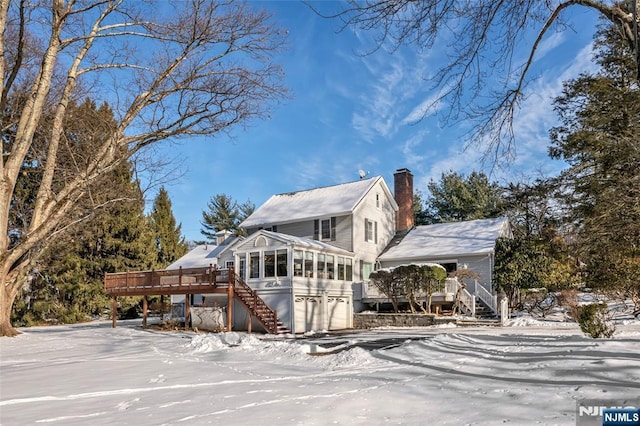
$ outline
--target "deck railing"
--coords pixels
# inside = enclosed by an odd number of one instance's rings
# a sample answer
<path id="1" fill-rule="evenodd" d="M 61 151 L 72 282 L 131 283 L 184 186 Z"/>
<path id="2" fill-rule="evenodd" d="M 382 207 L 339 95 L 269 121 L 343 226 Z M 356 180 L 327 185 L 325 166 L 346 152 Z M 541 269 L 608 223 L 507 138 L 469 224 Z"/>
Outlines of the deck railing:
<path id="1" fill-rule="evenodd" d="M 217 288 L 225 288 L 229 286 L 229 271 L 225 269 L 218 269 L 214 266 L 203 268 L 181 268 L 174 270 L 167 270 L 112 273 L 106 273 L 104 277 L 104 286 L 106 294 L 117 295 L 131 295 L 156 291 L 160 294 L 167 294 L 172 292 L 179 294 Z"/>

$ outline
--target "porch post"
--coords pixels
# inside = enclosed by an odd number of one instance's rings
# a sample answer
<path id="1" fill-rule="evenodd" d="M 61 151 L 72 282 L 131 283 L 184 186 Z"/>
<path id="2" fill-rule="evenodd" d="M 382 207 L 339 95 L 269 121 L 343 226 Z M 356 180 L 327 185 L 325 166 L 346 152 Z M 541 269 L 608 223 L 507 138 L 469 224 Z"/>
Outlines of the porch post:
<path id="1" fill-rule="evenodd" d="M 232 331 L 232 321 L 233 317 L 232 313 L 233 309 L 233 285 L 232 274 L 229 270 L 228 294 L 227 315 L 227 331 L 230 332 Z"/>
<path id="2" fill-rule="evenodd" d="M 112 328 L 116 328 L 117 314 L 117 296 L 113 296 L 112 299 Z"/>
<path id="3" fill-rule="evenodd" d="M 185 321 L 185 329 L 189 329 L 190 305 L 190 295 L 186 293 L 185 298 L 185 311 L 184 315 Z"/>
<path id="4" fill-rule="evenodd" d="M 148 300 L 147 295 L 144 295 L 143 298 L 143 323 L 142 321 L 143 328 L 146 328 L 147 326 L 148 305 Z"/>

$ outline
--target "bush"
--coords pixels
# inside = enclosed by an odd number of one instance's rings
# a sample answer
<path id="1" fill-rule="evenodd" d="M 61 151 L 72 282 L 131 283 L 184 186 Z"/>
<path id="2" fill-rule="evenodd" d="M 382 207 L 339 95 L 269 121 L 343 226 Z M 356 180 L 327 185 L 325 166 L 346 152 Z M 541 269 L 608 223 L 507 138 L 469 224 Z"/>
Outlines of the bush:
<path id="1" fill-rule="evenodd" d="M 522 300 L 522 309 L 523 309 L 530 314 L 545 318 L 558 304 L 558 300 L 555 294 L 550 292 L 545 287 L 540 289 L 530 289 L 523 291 Z"/>
<path id="2" fill-rule="evenodd" d="M 608 338 L 612 337 L 615 331 L 615 326 L 607 312 L 607 304 L 589 304 L 578 307 L 578 321 L 583 332 L 593 338 Z"/>
<path id="3" fill-rule="evenodd" d="M 565 289 L 560 292 L 558 299 L 559 304 L 565 308 L 570 319 L 578 323 L 579 311 L 579 307 L 580 309 L 578 294 L 575 289 Z"/>

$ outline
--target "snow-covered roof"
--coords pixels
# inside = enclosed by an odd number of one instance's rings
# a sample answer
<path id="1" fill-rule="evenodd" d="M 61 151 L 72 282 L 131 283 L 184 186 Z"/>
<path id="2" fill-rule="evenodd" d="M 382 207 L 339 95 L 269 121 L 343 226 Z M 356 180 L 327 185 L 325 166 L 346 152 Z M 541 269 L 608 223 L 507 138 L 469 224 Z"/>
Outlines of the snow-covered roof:
<path id="1" fill-rule="evenodd" d="M 238 237 L 229 237 L 224 244 L 220 245 L 209 244 L 197 246 L 180 258 L 166 268 L 168 270 L 173 270 L 181 268 L 190 268 L 207 267 L 211 265 L 217 265 L 218 257 L 238 241 Z"/>
<path id="2" fill-rule="evenodd" d="M 509 225 L 506 217 L 492 219 L 485 219 L 469 221 L 419 226 L 413 229 L 396 245 L 390 248 L 379 257 L 379 261 L 391 261 L 469 255 L 490 253 L 494 250 L 496 240 L 500 237 L 509 235 Z"/>
<path id="3" fill-rule="evenodd" d="M 257 238 L 262 235 L 266 237 L 279 241 L 284 244 L 292 244 L 298 248 L 306 248 L 323 252 L 329 252 L 337 254 L 342 254 L 346 256 L 353 256 L 353 253 L 343 249 L 324 242 L 312 239 L 294 236 L 286 234 L 263 230 L 261 230 L 248 237 L 245 241 L 249 243 L 253 242 Z"/>
<path id="4" fill-rule="evenodd" d="M 274 195 L 242 222 L 241 227 L 246 228 L 282 223 L 289 223 L 324 216 L 337 216 L 351 213 L 368 192 L 380 181 L 383 188 L 390 200 L 391 205 L 398 209 L 395 201 L 382 177 L 378 176 L 372 178 L 336 185 L 295 192 Z"/>

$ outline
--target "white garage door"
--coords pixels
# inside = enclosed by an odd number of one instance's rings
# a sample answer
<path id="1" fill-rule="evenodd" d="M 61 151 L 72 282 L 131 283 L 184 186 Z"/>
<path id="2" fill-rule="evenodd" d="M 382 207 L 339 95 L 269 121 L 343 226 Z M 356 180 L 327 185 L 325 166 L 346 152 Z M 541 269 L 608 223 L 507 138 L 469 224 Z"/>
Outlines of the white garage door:
<path id="1" fill-rule="evenodd" d="M 322 298 L 318 296 L 295 296 L 295 310 L 294 314 L 295 328 L 294 333 L 301 333 L 314 330 L 323 330 L 322 321 Z"/>
<path id="2" fill-rule="evenodd" d="M 328 297 L 328 325 L 329 330 L 336 330 L 349 328 L 350 324 L 349 318 L 350 314 L 350 298 L 346 297 Z"/>

